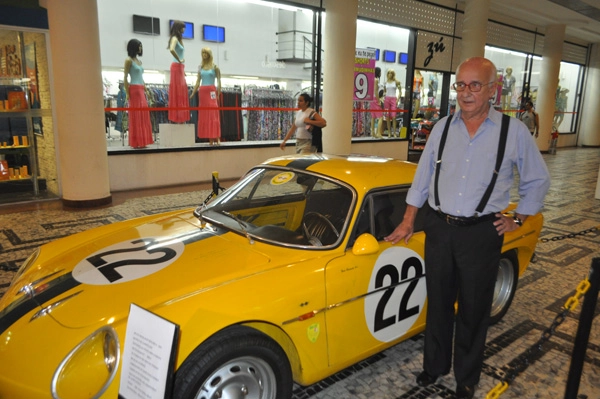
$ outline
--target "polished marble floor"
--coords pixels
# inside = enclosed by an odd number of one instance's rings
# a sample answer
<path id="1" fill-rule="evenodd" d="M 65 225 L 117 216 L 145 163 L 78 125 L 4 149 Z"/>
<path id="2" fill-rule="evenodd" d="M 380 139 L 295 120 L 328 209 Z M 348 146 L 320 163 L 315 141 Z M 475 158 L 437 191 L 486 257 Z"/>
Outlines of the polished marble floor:
<path id="1" fill-rule="evenodd" d="M 578 284 L 588 273 L 593 258 L 600 256 L 600 232 L 594 230 L 584 234 L 562 240 L 538 242 L 535 261 L 522 277 L 512 307 L 502 321 L 490 329 L 484 363 L 484 370 L 475 398 L 485 398 L 488 391 L 494 387 L 510 364 L 539 340 L 569 297 L 573 295 Z M 89 210 L 65 210 L 57 201 L 0 208 L 0 295 L 4 292 L 18 266 L 36 246 L 73 233 L 122 220 L 179 208 L 194 207 L 205 199 L 208 191 L 206 185 L 114 194 L 112 206 Z M 451 374 L 442 378 L 433 386 L 421 388 L 416 385 L 415 377 L 421 371 L 423 336 L 417 336 L 312 386 L 294 388 L 294 398 L 334 399 L 347 398 L 392 399 L 434 399 L 454 397 L 455 384 Z M 600 162 L 600 148 L 560 149 L 556 155 L 544 154 L 553 181 L 544 207 L 545 225 L 541 236 L 546 239 L 580 232 L 600 226 L 600 200 L 594 198 Z M 539 353 L 514 380 L 501 397 L 514 399 L 563 398 L 580 308 L 568 315 Z M 579 399 L 600 399 L 600 324 L 596 316 L 593 322 L 579 389 Z"/>

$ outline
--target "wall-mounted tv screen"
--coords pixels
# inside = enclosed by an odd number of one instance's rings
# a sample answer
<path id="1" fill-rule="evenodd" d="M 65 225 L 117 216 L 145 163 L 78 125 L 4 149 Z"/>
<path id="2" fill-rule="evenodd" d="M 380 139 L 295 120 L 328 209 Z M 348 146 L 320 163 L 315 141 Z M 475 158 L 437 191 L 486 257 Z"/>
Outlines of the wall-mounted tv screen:
<path id="1" fill-rule="evenodd" d="M 160 35 L 160 19 L 152 17 L 136 15 L 133 15 L 133 31 L 136 33 L 155 35 Z"/>
<path id="2" fill-rule="evenodd" d="M 386 62 L 395 62 L 396 60 L 396 52 L 394 51 L 388 50 L 384 50 L 383 53 L 383 61 Z"/>
<path id="3" fill-rule="evenodd" d="M 225 42 L 225 28 L 223 27 L 211 25 L 203 25 L 203 40 L 206 41 L 221 43 Z"/>
<path id="4" fill-rule="evenodd" d="M 194 24 L 190 22 L 183 21 L 185 24 L 185 28 L 184 32 L 182 36 L 183 39 L 193 39 L 194 37 Z M 169 25 L 169 32 L 174 22 L 174 20 L 170 20 Z"/>
<path id="5" fill-rule="evenodd" d="M 406 53 L 404 53 L 400 52 L 398 58 L 398 63 L 401 64 L 407 64 L 408 62 L 408 54 Z"/>

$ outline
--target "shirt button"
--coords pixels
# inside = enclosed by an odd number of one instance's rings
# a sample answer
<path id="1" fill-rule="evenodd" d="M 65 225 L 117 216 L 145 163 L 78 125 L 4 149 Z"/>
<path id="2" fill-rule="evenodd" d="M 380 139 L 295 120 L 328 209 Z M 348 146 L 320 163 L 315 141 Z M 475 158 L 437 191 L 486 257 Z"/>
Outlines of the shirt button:
<path id="1" fill-rule="evenodd" d="M 462 193 L 459 193 L 459 196 L 462 196 Z"/>

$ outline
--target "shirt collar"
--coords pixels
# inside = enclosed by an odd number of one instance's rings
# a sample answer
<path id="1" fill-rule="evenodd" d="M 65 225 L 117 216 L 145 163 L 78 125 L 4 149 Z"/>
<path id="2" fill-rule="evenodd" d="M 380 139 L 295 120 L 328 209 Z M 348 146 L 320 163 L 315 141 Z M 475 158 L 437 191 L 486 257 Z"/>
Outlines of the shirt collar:
<path id="1" fill-rule="evenodd" d="M 498 126 L 501 126 L 502 118 L 502 113 L 498 111 L 491 105 L 488 114 L 487 118 L 485 119 L 483 123 L 485 124 L 490 122 Z M 460 110 L 455 113 L 454 119 L 453 117 L 452 123 L 457 123 L 459 120 L 462 121 L 462 110 Z"/>

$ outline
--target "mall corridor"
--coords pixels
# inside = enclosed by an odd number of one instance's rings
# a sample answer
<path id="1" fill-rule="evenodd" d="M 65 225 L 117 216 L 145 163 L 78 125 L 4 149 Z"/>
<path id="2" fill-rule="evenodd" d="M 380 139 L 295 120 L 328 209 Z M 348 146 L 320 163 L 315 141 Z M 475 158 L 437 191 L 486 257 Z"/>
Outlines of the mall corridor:
<path id="1" fill-rule="evenodd" d="M 600 148 L 569 148 L 559 150 L 556 155 L 543 154 L 553 179 L 544 210 L 545 223 L 537 248 L 535 259 L 519 281 L 519 287 L 510 310 L 501 322 L 489 330 L 483 377 L 474 397 L 483 398 L 495 386 L 511 362 L 540 339 L 545 329 L 549 327 L 568 298 L 573 295 L 578 284 L 587 274 L 593 258 L 600 255 L 600 235 L 596 227 L 600 226 L 600 200 L 594 198 L 600 161 Z M 0 295 L 6 290 L 18 266 L 36 246 L 73 233 L 131 218 L 182 208 L 195 207 L 206 198 L 209 190 L 194 190 L 184 192 L 171 189 L 132 193 L 117 193 L 112 206 L 88 210 L 64 210 L 50 204 L 0 210 Z M 415 380 L 422 367 L 423 337 L 417 336 L 312 386 L 294 388 L 294 398 L 340 399 L 345 398 L 394 399 L 423 398 L 436 399 L 454 397 L 454 377 L 450 374 L 440 379 L 437 384 L 424 388 L 418 387 Z M 524 368 L 501 397 L 505 399 L 563 398 L 580 308 L 576 308 L 559 327 L 543 348 L 543 353 Z M 600 325 L 597 316 L 593 323 L 579 390 L 579 398 L 600 399 Z M 549 238 L 587 231 L 584 235 L 553 241 Z"/>

